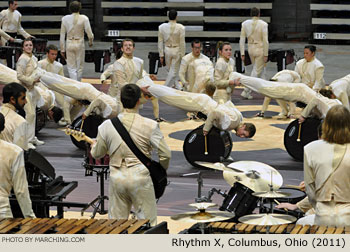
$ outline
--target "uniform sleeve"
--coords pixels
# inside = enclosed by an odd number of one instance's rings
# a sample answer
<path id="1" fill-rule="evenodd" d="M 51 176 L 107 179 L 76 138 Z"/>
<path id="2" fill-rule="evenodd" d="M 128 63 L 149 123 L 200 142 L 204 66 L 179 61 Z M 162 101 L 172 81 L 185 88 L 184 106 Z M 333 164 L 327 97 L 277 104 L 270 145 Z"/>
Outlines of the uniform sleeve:
<path id="1" fill-rule="evenodd" d="M 64 71 L 63 66 L 64 65 L 60 66 L 60 71 L 59 69 L 58 75 L 64 76 Z"/>
<path id="2" fill-rule="evenodd" d="M 158 124 L 154 130 L 153 130 L 150 141 L 153 148 L 153 149 L 157 151 L 159 157 L 159 161 L 161 165 L 164 169 L 168 169 L 170 161 L 171 156 L 171 152 L 170 149 L 165 141 L 165 140 L 161 131 L 160 130 L 159 126 Z"/>
<path id="3" fill-rule="evenodd" d="M 104 104 L 102 100 L 98 97 L 92 101 L 84 112 L 83 114 L 88 117 L 91 113 L 97 109 L 99 109 L 102 113 L 104 109 L 102 106 Z"/>
<path id="4" fill-rule="evenodd" d="M 305 118 L 309 117 L 309 116 L 314 108 L 317 107 L 318 103 L 320 102 L 318 98 L 316 97 L 314 97 L 307 105 L 302 112 L 301 115 L 302 116 Z"/>
<path id="5" fill-rule="evenodd" d="M 307 153 L 304 147 L 304 178 L 306 190 L 307 196 L 308 194 L 308 199 L 311 205 L 315 208 L 316 201 L 315 198 L 315 176 L 312 168 L 312 164 L 311 164 Z"/>
<path id="6" fill-rule="evenodd" d="M 113 68 L 112 66 L 114 65 L 109 65 L 111 66 L 108 66 L 106 70 L 102 73 L 100 77 L 100 81 L 102 82 L 108 79 L 113 73 Z"/>
<path id="7" fill-rule="evenodd" d="M 313 88 L 315 90 L 319 90 L 323 88 L 324 88 L 325 85 L 323 77 L 324 75 L 324 67 L 320 67 L 316 69 L 315 74 L 315 82 Z"/>
<path id="8" fill-rule="evenodd" d="M 245 31 L 243 27 L 243 26 L 242 24 L 241 31 L 239 44 L 240 48 L 240 52 L 242 56 L 245 55 L 245 45 L 246 35 Z"/>
<path id="9" fill-rule="evenodd" d="M 25 74 L 25 70 L 28 63 L 28 61 L 26 58 L 22 57 L 20 57 L 16 65 L 17 77 L 20 82 L 28 88 L 31 89 L 33 88 L 34 82 L 35 80 L 33 76 L 26 76 Z"/>
<path id="10" fill-rule="evenodd" d="M 0 30 L 0 37 L 2 37 L 6 40 L 8 40 L 12 37 L 9 35 L 1 29 Z"/>
<path id="11" fill-rule="evenodd" d="M 305 213 L 312 208 L 312 206 L 309 201 L 308 197 L 305 197 L 305 198 L 298 202 L 296 204 L 299 209 Z"/>
<path id="12" fill-rule="evenodd" d="M 213 126 L 214 126 L 222 130 L 227 130 L 229 127 L 231 123 L 229 116 L 220 110 L 217 109 L 212 111 L 207 115 L 207 121 L 206 119 L 205 124 L 203 130 L 208 131 L 208 133 Z"/>
<path id="13" fill-rule="evenodd" d="M 19 34 L 20 34 L 25 38 L 27 38 L 31 36 L 30 34 L 25 31 L 21 25 L 21 15 L 19 18 L 17 30 Z"/>
<path id="14" fill-rule="evenodd" d="M 266 23 L 263 27 L 262 36 L 263 34 L 263 54 L 264 56 L 268 56 L 269 43 L 268 40 L 268 26 Z"/>
<path id="15" fill-rule="evenodd" d="M 179 76 L 181 83 L 182 81 L 183 86 L 187 86 L 188 84 L 187 80 L 186 79 L 186 74 L 188 66 L 188 62 L 184 59 L 184 56 L 181 61 L 180 67 L 179 70 Z"/>
<path id="16" fill-rule="evenodd" d="M 22 123 L 15 129 L 13 137 L 13 144 L 14 144 L 20 147 L 24 150 L 28 150 L 28 141 L 29 143 L 28 136 L 28 123 L 25 121 Z"/>
<path id="17" fill-rule="evenodd" d="M 98 159 L 96 158 L 101 158 L 107 154 L 108 150 L 105 139 L 104 138 L 101 133 L 102 130 L 103 132 L 103 130 L 100 125 L 98 129 L 98 134 L 96 140 L 96 142 L 92 144 L 91 154 L 93 158 Z"/>
<path id="18" fill-rule="evenodd" d="M 93 35 L 89 20 L 86 16 L 86 19 L 84 21 L 84 29 L 86 33 L 89 40 L 89 44 L 92 44 L 94 39 L 94 35 Z"/>
<path id="19" fill-rule="evenodd" d="M 180 52 L 182 58 L 184 56 L 186 51 L 185 36 L 185 29 L 183 26 L 180 32 Z"/>
<path id="20" fill-rule="evenodd" d="M 227 79 L 227 80 L 223 78 L 226 70 L 225 64 L 221 61 L 216 64 L 214 74 L 214 78 L 216 87 L 223 88 L 227 88 L 225 87 L 229 86 L 229 81 L 231 81 Z"/>
<path id="21" fill-rule="evenodd" d="M 345 107 L 350 110 L 350 107 L 349 100 L 348 96 L 346 92 L 341 92 L 341 93 L 338 98 Z"/>
<path id="22" fill-rule="evenodd" d="M 32 205 L 29 193 L 28 186 L 24 165 L 24 158 L 23 151 L 21 151 L 19 155 L 16 158 L 12 166 L 12 175 L 13 189 L 21 209 L 22 213 L 25 218 L 35 218 L 35 215 L 32 209 Z"/>
<path id="23" fill-rule="evenodd" d="M 164 57 L 164 40 L 163 35 L 161 31 L 161 29 L 159 26 L 158 33 L 158 49 L 159 55 L 160 57 Z"/>
<path id="24" fill-rule="evenodd" d="M 65 46 L 66 32 L 66 28 L 64 24 L 63 19 L 62 18 L 61 24 L 60 35 L 60 48 L 61 52 L 65 52 L 66 50 Z"/>

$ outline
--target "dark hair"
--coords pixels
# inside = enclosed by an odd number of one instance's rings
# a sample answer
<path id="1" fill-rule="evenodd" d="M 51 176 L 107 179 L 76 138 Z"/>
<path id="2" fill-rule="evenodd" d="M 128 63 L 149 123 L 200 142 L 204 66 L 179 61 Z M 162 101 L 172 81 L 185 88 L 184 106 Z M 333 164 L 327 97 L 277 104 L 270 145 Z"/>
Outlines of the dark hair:
<path id="1" fill-rule="evenodd" d="M 337 105 L 330 108 L 322 125 L 322 139 L 329 143 L 343 144 L 350 143 L 350 112 L 345 106 L 341 105 Z"/>
<path id="2" fill-rule="evenodd" d="M 222 50 L 225 45 L 231 45 L 230 42 L 226 41 L 219 41 L 217 44 L 217 48 L 219 51 L 223 51 Z"/>
<path id="3" fill-rule="evenodd" d="M 75 1 L 71 2 L 69 6 L 69 10 L 73 13 L 79 12 L 81 10 L 82 6 L 80 2 L 78 1 Z"/>
<path id="4" fill-rule="evenodd" d="M 171 9 L 168 14 L 169 20 L 175 20 L 177 16 L 177 11 L 175 9 Z"/>
<path id="5" fill-rule="evenodd" d="M 332 90 L 323 88 L 321 89 L 320 89 L 319 93 L 324 96 L 330 99 L 334 98 L 332 97 L 334 94 Z"/>
<path id="6" fill-rule="evenodd" d="M 32 37 L 27 37 L 29 38 L 25 38 L 22 42 L 22 49 L 24 47 L 24 43 L 28 41 L 31 41 L 33 45 L 33 42 Z"/>
<path id="7" fill-rule="evenodd" d="M 130 109 L 135 107 L 138 100 L 140 99 L 141 95 L 141 89 L 135 84 L 126 84 L 121 90 L 121 102 L 124 108 L 128 108 Z"/>
<path id="8" fill-rule="evenodd" d="M 126 43 L 127 41 L 132 42 L 133 46 L 134 47 L 135 47 L 135 43 L 132 39 L 128 38 L 124 38 L 126 39 L 123 39 L 122 44 L 123 47 L 125 41 Z"/>
<path id="9" fill-rule="evenodd" d="M 1 112 L 0 115 L 0 133 L 4 130 L 5 126 L 5 118 L 3 114 Z"/>
<path id="10" fill-rule="evenodd" d="M 21 93 L 26 93 L 26 88 L 19 84 L 14 82 L 13 82 L 4 86 L 3 90 L 2 91 L 3 99 L 3 103 L 8 103 L 10 102 L 10 98 L 13 97 L 14 97 L 16 101 L 19 97 L 20 97 Z"/>
<path id="11" fill-rule="evenodd" d="M 256 7 L 253 7 L 250 12 L 251 16 L 254 17 L 255 17 L 259 16 L 260 12 L 260 9 Z"/>
<path id="12" fill-rule="evenodd" d="M 10 4 L 15 4 L 13 3 L 17 0 L 13 1 L 15 0 L 9 0 L 8 2 L 8 6 L 10 6 Z"/>
<path id="13" fill-rule="evenodd" d="M 209 83 L 205 86 L 205 92 L 208 96 L 212 97 L 215 92 L 216 88 L 217 87 L 213 84 Z"/>
<path id="14" fill-rule="evenodd" d="M 316 51 L 316 46 L 312 45 L 307 45 L 303 48 L 305 49 L 309 49 L 311 52 L 315 53 Z"/>
<path id="15" fill-rule="evenodd" d="M 89 105 L 92 103 L 88 100 L 78 100 L 79 103 L 83 105 Z"/>
<path id="16" fill-rule="evenodd" d="M 254 124 L 250 123 L 246 123 L 242 124 L 245 125 L 245 130 L 248 131 L 249 135 L 249 138 L 251 138 L 255 135 L 256 131 L 256 128 Z"/>
<path id="17" fill-rule="evenodd" d="M 201 41 L 197 39 L 193 40 L 191 43 L 191 47 L 195 46 L 193 45 L 196 44 L 200 43 L 202 45 Z"/>
<path id="18" fill-rule="evenodd" d="M 58 47 L 52 44 L 49 44 L 46 48 L 46 53 L 49 53 L 50 50 L 58 51 Z"/>
<path id="19" fill-rule="evenodd" d="M 53 119 L 55 122 L 56 124 L 63 116 L 63 110 L 60 108 L 56 106 L 55 105 L 52 109 L 51 107 L 51 111 L 53 112 Z"/>

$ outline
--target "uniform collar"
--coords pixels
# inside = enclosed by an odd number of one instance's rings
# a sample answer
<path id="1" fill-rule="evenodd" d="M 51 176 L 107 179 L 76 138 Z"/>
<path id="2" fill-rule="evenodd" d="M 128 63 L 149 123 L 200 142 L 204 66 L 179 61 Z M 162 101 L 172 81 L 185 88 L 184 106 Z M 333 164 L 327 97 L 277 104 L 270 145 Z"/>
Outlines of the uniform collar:
<path id="1" fill-rule="evenodd" d="M 123 57 L 127 58 L 128 59 L 133 59 L 133 56 L 129 56 L 123 53 Z"/>
<path id="2" fill-rule="evenodd" d="M 3 105 L 3 106 L 10 109 L 14 111 L 16 111 L 16 110 L 15 106 L 10 103 L 6 103 L 4 104 Z"/>

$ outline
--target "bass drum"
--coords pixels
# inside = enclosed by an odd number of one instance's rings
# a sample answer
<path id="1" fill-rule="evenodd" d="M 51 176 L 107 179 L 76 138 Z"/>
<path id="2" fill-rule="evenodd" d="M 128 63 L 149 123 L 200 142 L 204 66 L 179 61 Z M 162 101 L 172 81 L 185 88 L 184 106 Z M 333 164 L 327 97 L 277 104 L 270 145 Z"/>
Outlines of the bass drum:
<path id="1" fill-rule="evenodd" d="M 98 130 L 98 126 L 104 121 L 103 117 L 96 115 L 91 115 L 86 118 L 84 122 L 82 131 L 89 137 L 92 138 L 96 138 Z M 71 127 L 76 130 L 80 130 L 80 129 L 82 122 L 82 116 L 79 116 L 72 122 Z M 70 136 L 73 143 L 76 146 L 80 149 L 86 150 L 86 146 L 85 141 L 78 141 L 72 136 Z"/>
<path id="2" fill-rule="evenodd" d="M 284 136 L 284 145 L 288 153 L 295 159 L 299 161 L 303 161 L 304 146 L 313 141 L 318 140 L 318 129 L 321 123 L 320 119 L 311 118 L 307 118 L 300 126 L 297 119 L 290 123 L 285 131 Z M 297 141 L 299 132 L 299 127 L 301 127 L 300 132 L 300 141 Z"/>
<path id="3" fill-rule="evenodd" d="M 36 118 L 35 129 L 35 133 L 37 133 L 45 126 L 46 122 L 46 116 L 45 112 L 41 109 L 40 108 L 36 108 Z"/>
<path id="4" fill-rule="evenodd" d="M 227 131 L 220 130 L 216 127 L 212 127 L 207 136 L 207 150 L 208 154 L 205 156 L 205 138 L 203 134 L 203 130 L 204 124 L 191 131 L 186 137 L 184 141 L 183 150 L 186 160 L 192 165 L 196 167 L 205 168 L 195 163 L 195 161 L 218 162 L 229 157 L 232 149 L 232 140 L 229 132 Z"/>

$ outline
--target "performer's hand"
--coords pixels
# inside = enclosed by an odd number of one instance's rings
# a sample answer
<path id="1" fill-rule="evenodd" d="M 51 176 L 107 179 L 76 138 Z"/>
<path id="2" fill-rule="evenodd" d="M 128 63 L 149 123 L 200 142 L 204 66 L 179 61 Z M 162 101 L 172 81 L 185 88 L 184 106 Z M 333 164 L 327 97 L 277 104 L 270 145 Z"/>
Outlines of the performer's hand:
<path id="1" fill-rule="evenodd" d="M 244 64 L 245 59 L 245 55 L 241 55 L 241 59 L 243 62 Z"/>
<path id="2" fill-rule="evenodd" d="M 103 80 L 101 83 L 103 84 L 101 85 L 106 85 L 107 84 L 107 80 Z"/>
<path id="3" fill-rule="evenodd" d="M 93 42 L 91 41 L 90 43 L 90 40 L 88 44 L 90 48 L 91 47 L 93 46 Z"/>
<path id="4" fill-rule="evenodd" d="M 299 124 L 303 123 L 305 120 L 306 119 L 302 116 L 300 116 L 298 120 Z"/>
<path id="5" fill-rule="evenodd" d="M 66 53 L 64 52 L 62 52 L 60 53 L 62 57 L 66 60 Z"/>
<path id="6" fill-rule="evenodd" d="M 204 130 L 203 129 L 203 134 L 205 137 L 208 133 L 208 131 Z"/>
<path id="7" fill-rule="evenodd" d="M 27 38 L 35 39 L 36 37 L 32 35 L 31 35 Z"/>
<path id="8" fill-rule="evenodd" d="M 281 209 L 285 208 L 289 210 L 297 210 L 298 208 L 296 204 L 286 203 L 280 203 L 282 204 L 278 204 L 276 207 L 276 208 Z"/>
<path id="9" fill-rule="evenodd" d="M 303 180 L 299 185 L 301 191 L 305 191 L 305 183 Z"/>
<path id="10" fill-rule="evenodd" d="M 160 62 L 163 67 L 164 65 L 164 56 L 162 57 L 160 57 Z"/>
<path id="11" fill-rule="evenodd" d="M 264 56 L 264 63 L 267 63 L 268 61 L 268 56 Z"/>
<path id="12" fill-rule="evenodd" d="M 9 40 L 9 42 L 14 42 L 14 38 L 10 37 Z"/>
<path id="13" fill-rule="evenodd" d="M 238 78 L 234 80 L 234 85 L 238 86 L 239 85 L 241 84 L 240 79 L 241 78 Z"/>
<path id="14" fill-rule="evenodd" d="M 150 76 L 151 80 L 154 80 L 152 81 L 157 80 L 157 76 L 153 74 L 148 75 Z"/>
<path id="15" fill-rule="evenodd" d="M 83 112 L 82 116 L 82 120 L 85 120 L 87 117 Z"/>
<path id="16" fill-rule="evenodd" d="M 145 96 L 151 97 L 152 96 L 150 92 L 148 90 L 149 86 L 147 86 L 139 88 L 141 89 L 141 91 L 144 95 Z"/>

